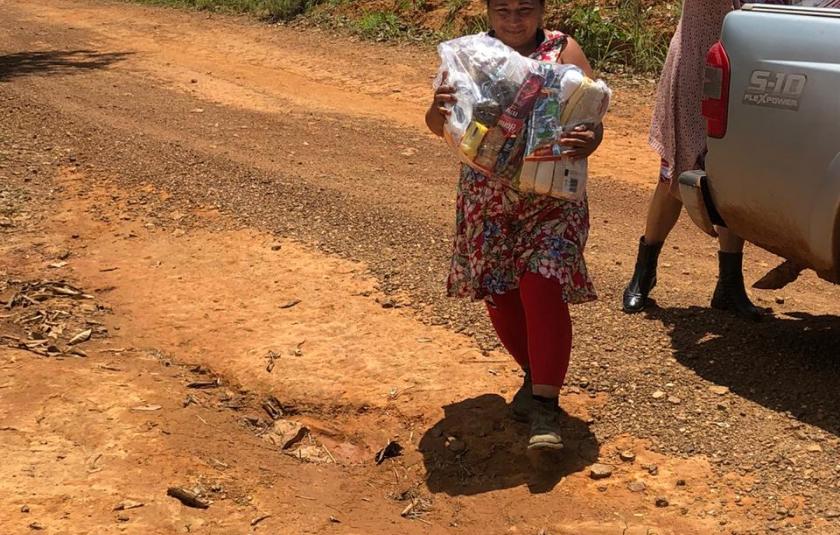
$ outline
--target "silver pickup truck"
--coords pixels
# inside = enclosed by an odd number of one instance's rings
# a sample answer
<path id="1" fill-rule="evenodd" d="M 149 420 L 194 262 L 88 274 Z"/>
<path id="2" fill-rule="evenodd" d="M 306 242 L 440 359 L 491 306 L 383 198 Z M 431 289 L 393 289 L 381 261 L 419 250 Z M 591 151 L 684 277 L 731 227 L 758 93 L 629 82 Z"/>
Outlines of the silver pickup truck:
<path id="1" fill-rule="evenodd" d="M 708 127 L 708 151 L 705 171 L 691 171 L 680 176 L 680 193 L 692 220 L 707 233 L 715 235 L 714 224 L 724 225 L 743 238 L 788 260 L 785 264 L 793 274 L 791 281 L 800 270 L 810 268 L 827 281 L 840 284 L 840 10 L 751 4 L 726 16 L 720 41 L 708 52 L 703 111 Z"/>

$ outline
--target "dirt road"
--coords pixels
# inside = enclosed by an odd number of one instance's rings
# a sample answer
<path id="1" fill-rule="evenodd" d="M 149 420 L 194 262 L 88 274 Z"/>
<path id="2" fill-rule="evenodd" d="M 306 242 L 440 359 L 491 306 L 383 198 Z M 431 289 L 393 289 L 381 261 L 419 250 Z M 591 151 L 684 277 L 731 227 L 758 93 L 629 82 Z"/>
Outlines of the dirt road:
<path id="1" fill-rule="evenodd" d="M 602 300 L 574 309 L 576 336 L 570 382 L 562 393 L 568 449 L 549 469 L 536 472 L 521 451 L 525 428 L 508 420 L 505 405 L 520 381 L 513 363 L 497 346 L 479 305 L 447 300 L 443 294 L 454 199 L 454 159 L 420 124 L 436 60 L 432 51 L 357 42 L 322 32 L 264 26 L 247 20 L 105 2 L 0 0 L 0 382 L 0 524 L 2 533 L 545 533 L 574 535 L 840 532 L 840 398 L 838 290 L 809 275 L 782 292 L 753 294 L 777 316 L 757 326 L 706 309 L 715 276 L 715 245 L 684 221 L 664 253 L 655 309 L 631 318 L 618 311 L 619 294 L 629 272 L 656 161 L 644 144 L 651 87 L 616 81 L 617 99 L 592 181 L 593 230 L 587 255 Z M 170 486 L 195 490 L 210 508 L 190 509 L 166 494 Z M 746 269 L 750 282 L 774 264 L 773 257 L 751 247 Z M 375 463 L 375 455 L 392 439 L 403 447 L 401 455 Z M 612 465 L 612 476 L 596 480 L 589 476 L 593 463 Z"/>

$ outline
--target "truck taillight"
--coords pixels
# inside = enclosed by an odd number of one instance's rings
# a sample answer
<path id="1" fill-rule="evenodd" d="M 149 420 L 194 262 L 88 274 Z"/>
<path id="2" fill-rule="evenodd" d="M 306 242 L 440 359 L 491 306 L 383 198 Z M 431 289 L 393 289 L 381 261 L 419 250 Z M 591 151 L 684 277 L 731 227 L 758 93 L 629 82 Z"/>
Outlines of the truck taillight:
<path id="1" fill-rule="evenodd" d="M 730 80 L 730 64 L 728 56 L 722 44 L 718 41 L 709 51 L 707 55 L 705 77 L 703 92 L 702 113 L 707 121 L 707 133 L 709 137 L 722 138 L 726 135 L 727 126 Z"/>

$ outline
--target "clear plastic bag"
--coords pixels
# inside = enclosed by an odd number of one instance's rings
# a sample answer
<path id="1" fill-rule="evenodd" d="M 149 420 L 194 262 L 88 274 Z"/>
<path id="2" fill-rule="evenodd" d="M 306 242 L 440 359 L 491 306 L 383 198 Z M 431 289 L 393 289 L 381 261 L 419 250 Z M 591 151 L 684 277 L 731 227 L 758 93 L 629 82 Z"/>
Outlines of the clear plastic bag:
<path id="1" fill-rule="evenodd" d="M 435 82 L 435 90 L 443 83 L 443 73 L 446 73 L 446 84 L 454 88 L 457 101 L 451 108 L 452 113 L 444 126 L 444 136 L 447 142 L 468 165 L 474 166 L 474 151 L 478 147 L 469 144 L 496 124 L 502 113 L 513 101 L 519 88 L 528 74 L 532 61 L 518 54 L 498 40 L 485 34 L 476 34 L 448 41 L 439 45 L 438 50 L 441 60 L 440 72 Z M 467 154 L 461 150 L 462 141 Z"/>
<path id="2" fill-rule="evenodd" d="M 466 164 L 516 189 L 567 198 L 582 198 L 586 179 L 586 160 L 564 160 L 557 144 L 564 130 L 581 124 L 594 125 L 600 123 L 609 103 L 609 90 L 604 82 L 592 82 L 575 66 L 541 62 L 523 57 L 500 41 L 485 34 L 477 34 L 445 42 L 438 47 L 442 65 L 434 87 L 443 84 L 443 72 L 447 74 L 446 83 L 454 87 L 457 101 L 451 108 L 452 112 L 444 127 L 444 138 Z M 552 179 L 546 189 L 546 174 L 550 163 L 528 163 L 528 157 L 552 163 Z M 559 165 L 566 185 L 554 184 L 554 171 Z"/>
<path id="3" fill-rule="evenodd" d="M 535 193 L 574 200 L 581 200 L 585 193 L 588 176 L 588 163 L 586 158 L 571 158 L 564 155 L 565 149 L 559 142 L 564 133 L 582 125 L 592 129 L 602 121 L 607 111 L 611 96 L 610 90 L 602 80 L 594 81 L 585 76 L 578 68 L 561 71 L 548 71 L 540 96 L 533 108 L 528 131 L 528 139 L 521 169 L 515 187 L 521 191 Z"/>

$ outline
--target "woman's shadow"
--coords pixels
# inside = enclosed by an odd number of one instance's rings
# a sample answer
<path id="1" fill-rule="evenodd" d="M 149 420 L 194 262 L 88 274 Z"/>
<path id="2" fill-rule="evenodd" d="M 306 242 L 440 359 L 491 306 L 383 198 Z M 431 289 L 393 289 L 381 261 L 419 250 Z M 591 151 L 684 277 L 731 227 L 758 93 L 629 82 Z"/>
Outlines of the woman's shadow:
<path id="1" fill-rule="evenodd" d="M 529 425 L 512 421 L 507 403 L 500 395 L 486 394 L 444 406 L 444 417 L 426 432 L 420 442 L 419 448 L 424 458 L 428 489 L 433 492 L 443 492 L 451 496 L 477 494 L 526 484 L 532 493 L 549 492 L 565 476 L 582 470 L 597 460 L 599 450 L 597 441 L 586 423 L 563 412 L 562 418 L 564 449 L 559 452 L 534 454 L 526 452 Z"/>

